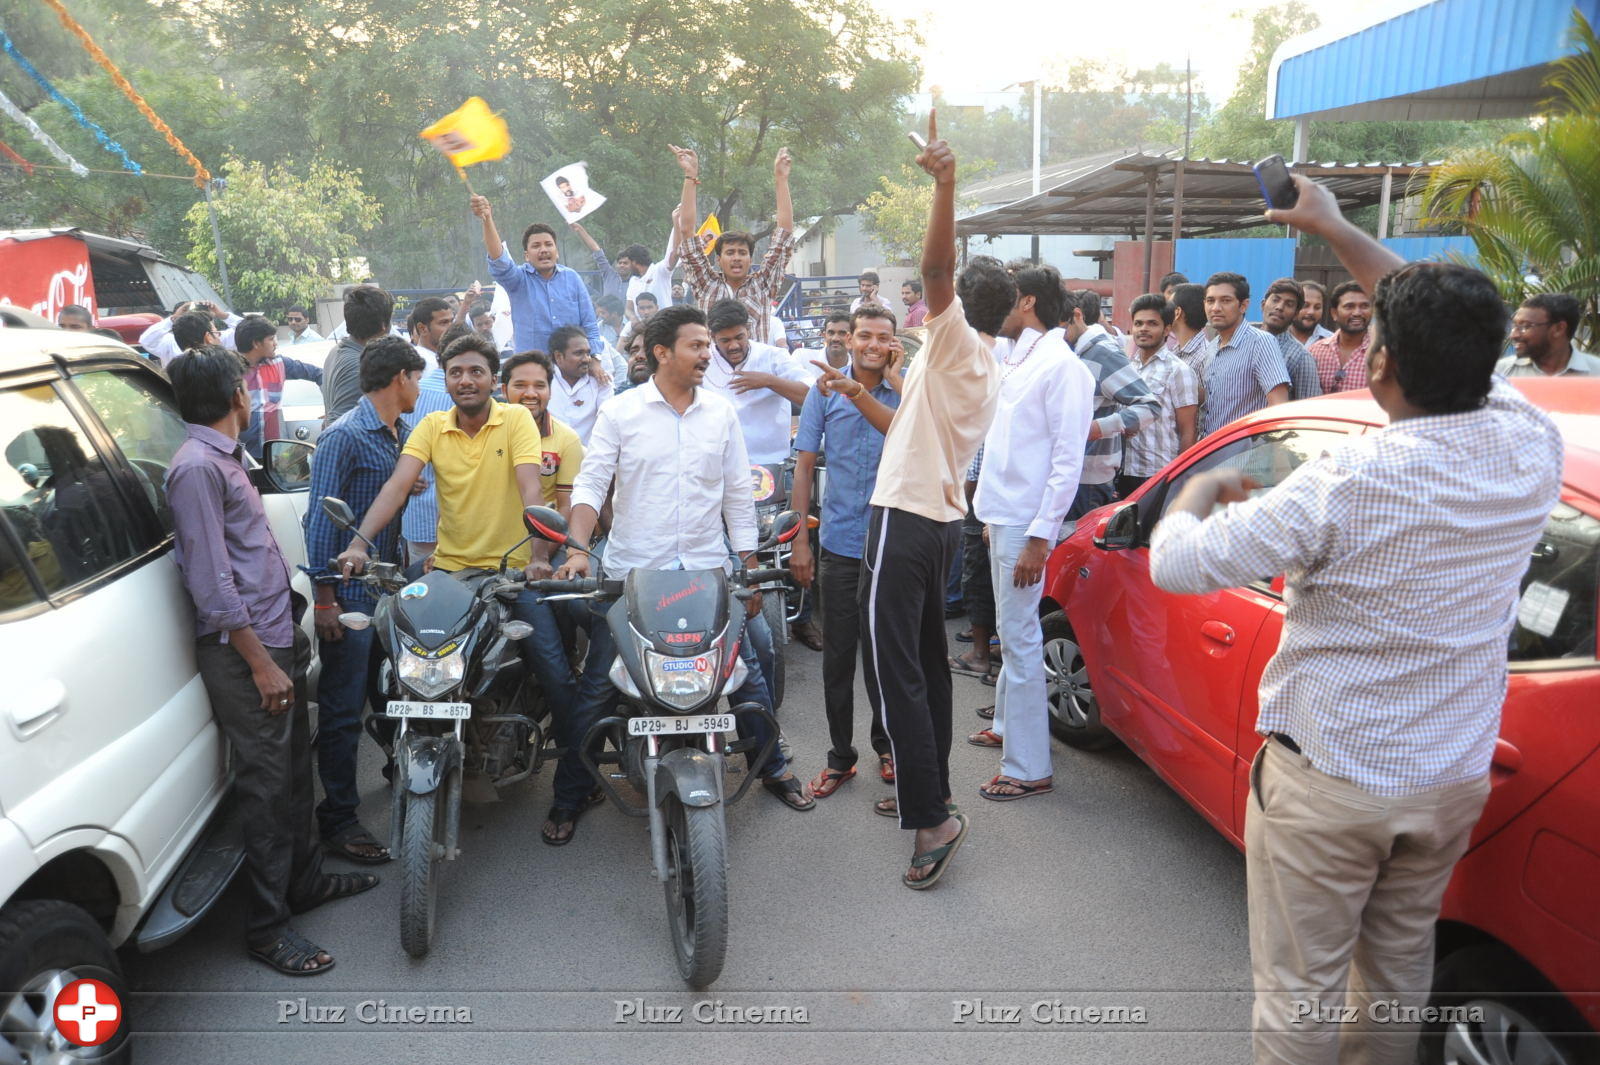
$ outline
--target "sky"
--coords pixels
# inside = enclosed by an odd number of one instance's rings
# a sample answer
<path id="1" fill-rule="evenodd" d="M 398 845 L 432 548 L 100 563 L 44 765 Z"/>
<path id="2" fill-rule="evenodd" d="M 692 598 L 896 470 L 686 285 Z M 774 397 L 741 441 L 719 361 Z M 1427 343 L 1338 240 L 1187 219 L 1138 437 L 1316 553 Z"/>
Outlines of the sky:
<path id="1" fill-rule="evenodd" d="M 1164 61 L 1182 69 L 1187 51 L 1192 59 L 1197 92 L 1204 91 L 1219 106 L 1233 90 L 1236 70 L 1250 49 L 1250 17 L 1234 18 L 1229 12 L 1242 9 L 1252 13 L 1268 5 L 1268 0 L 1125 0 L 1069 6 L 1035 0 L 910 0 L 881 7 L 889 17 L 913 20 L 927 42 L 922 53 L 925 92 L 937 86 L 944 94 L 999 93 L 1011 84 L 1028 80 L 1081 56 L 1142 69 Z M 1332 9 L 1322 4 L 1324 25 L 1362 24 L 1399 7 L 1417 7 L 1421 0 L 1344 0 Z"/>

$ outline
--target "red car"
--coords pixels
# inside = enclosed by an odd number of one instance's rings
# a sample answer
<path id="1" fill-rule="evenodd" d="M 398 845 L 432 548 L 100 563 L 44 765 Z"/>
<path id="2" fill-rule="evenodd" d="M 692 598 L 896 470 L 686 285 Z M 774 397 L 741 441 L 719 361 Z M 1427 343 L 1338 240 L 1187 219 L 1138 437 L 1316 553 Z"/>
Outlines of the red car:
<path id="1" fill-rule="evenodd" d="M 1557 422 L 1567 443 L 1562 495 L 1532 556 L 1509 649 L 1511 675 L 1486 808 L 1445 895 L 1438 933 L 1436 1001 L 1482 1005 L 1483 1024 L 1444 1025 L 1424 1040 L 1428 1062 L 1591 1062 L 1600 1023 L 1600 681 L 1596 621 L 1600 573 L 1600 380 L 1567 378 L 1513 382 Z M 1121 740 L 1241 850 L 1251 761 L 1262 740 L 1254 731 L 1260 678 L 1279 641 L 1285 611 L 1281 578 L 1202 596 L 1175 595 L 1158 589 L 1150 579 L 1148 541 L 1157 521 L 1188 475 L 1224 465 L 1241 468 L 1268 489 L 1340 438 L 1374 431 L 1388 420 L 1367 392 L 1351 392 L 1269 408 L 1229 425 L 1184 453 L 1128 499 L 1087 515 L 1049 559 L 1042 610 L 1052 729 L 1068 745 L 1089 751 Z"/>

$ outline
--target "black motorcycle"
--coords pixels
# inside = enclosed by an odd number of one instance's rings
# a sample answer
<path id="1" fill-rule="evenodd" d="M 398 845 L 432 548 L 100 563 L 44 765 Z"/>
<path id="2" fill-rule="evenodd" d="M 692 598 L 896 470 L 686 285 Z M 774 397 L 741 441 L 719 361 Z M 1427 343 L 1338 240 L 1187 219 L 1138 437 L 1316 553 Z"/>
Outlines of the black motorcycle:
<path id="1" fill-rule="evenodd" d="M 758 774 L 749 771 L 731 797 L 725 792 L 724 771 L 727 756 L 756 750 L 755 739 L 730 740 L 739 713 L 763 715 L 771 732 L 752 765 L 763 766 L 777 744 L 778 726 L 766 709 L 753 703 L 733 707 L 730 713 L 713 713 L 718 698 L 743 686 L 747 671 L 739 652 L 745 626 L 745 602 L 757 588 L 786 578 L 785 570 L 665 571 L 634 569 L 623 582 L 589 579 L 532 581 L 528 585 L 554 599 L 594 599 L 614 601 L 605 617 L 618 651 L 608 675 L 625 702 L 625 712 L 596 722 L 582 741 L 583 762 L 622 811 L 649 820 L 655 877 L 663 882 L 677 965 L 684 980 L 697 989 L 710 985 L 723 969 L 728 931 L 725 806 L 741 799 Z M 552 509 L 528 508 L 527 526 L 546 539 L 580 551 L 583 547 L 569 540 L 565 521 Z M 791 539 L 801 528 L 798 514 L 786 513 L 774 520 L 765 548 Z M 619 793 L 602 764 L 619 767 L 644 806 Z M 595 754 L 605 738 L 611 738 L 614 751 Z"/>
<path id="2" fill-rule="evenodd" d="M 524 669 L 516 642 L 531 634 L 531 626 L 510 616 L 509 607 L 525 584 L 521 574 L 507 576 L 508 559 L 530 536 L 506 553 L 498 570 L 432 571 L 408 583 L 394 563 L 370 563 L 359 578 L 381 594 L 373 615 L 345 612 L 338 619 L 347 628 L 360 630 L 375 624 L 385 658 L 378 679 L 387 704 L 367 720 L 368 732 L 393 753 L 390 841 L 401 867 L 400 926 L 402 948 L 413 958 L 427 954 L 434 932 L 437 862 L 457 859 L 461 804 L 465 789 L 472 801 L 493 801 L 500 790 L 529 778 L 549 755 L 541 722 L 548 715 L 534 677 Z M 345 502 L 325 496 L 322 508 L 336 525 L 359 536 L 354 516 Z"/>
<path id="3" fill-rule="evenodd" d="M 786 511 L 791 493 L 794 464 L 792 459 L 782 463 L 751 464 L 752 489 L 756 506 L 759 538 L 766 546 L 759 550 L 757 561 L 762 568 L 787 571 L 792 540 L 779 540 L 771 537 L 770 532 L 777 517 Z M 790 640 L 790 625 L 799 617 L 805 591 L 786 578 L 779 594 L 763 595 L 762 615 L 771 631 L 773 660 L 770 693 L 775 711 L 782 707 L 786 688 L 785 649 Z"/>

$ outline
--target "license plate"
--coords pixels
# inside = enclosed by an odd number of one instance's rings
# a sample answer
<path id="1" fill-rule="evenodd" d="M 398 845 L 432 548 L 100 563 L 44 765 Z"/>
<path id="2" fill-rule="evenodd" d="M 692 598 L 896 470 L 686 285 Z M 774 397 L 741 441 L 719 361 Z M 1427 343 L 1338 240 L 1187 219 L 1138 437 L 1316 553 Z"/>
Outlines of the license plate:
<path id="1" fill-rule="evenodd" d="M 635 736 L 658 735 L 673 735 L 735 731 L 736 725 L 733 714 L 716 714 L 679 717 L 634 717 L 629 720 L 629 734 Z"/>
<path id="2" fill-rule="evenodd" d="M 390 701 L 386 708 L 386 716 L 394 718 L 465 720 L 471 718 L 471 703 L 403 701 Z"/>

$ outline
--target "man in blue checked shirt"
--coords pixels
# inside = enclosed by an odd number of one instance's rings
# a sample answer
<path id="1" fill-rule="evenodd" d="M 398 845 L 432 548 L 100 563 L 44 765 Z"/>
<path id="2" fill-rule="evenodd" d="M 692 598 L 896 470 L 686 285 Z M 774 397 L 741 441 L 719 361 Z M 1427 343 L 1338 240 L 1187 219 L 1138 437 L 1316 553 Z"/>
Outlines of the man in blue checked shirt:
<path id="1" fill-rule="evenodd" d="M 470 332 L 465 324 L 447 324 L 443 332 L 436 332 L 437 319 L 444 316 L 434 314 L 430 304 L 444 304 L 444 300 L 424 299 L 415 306 L 407 323 L 414 344 L 426 367 L 419 385 L 419 393 L 413 410 L 404 418 L 408 430 L 413 428 L 430 413 L 452 409 L 455 405 L 447 390 L 444 372 L 438 363 L 439 355 L 453 340 Z M 425 469 L 402 514 L 402 536 L 405 542 L 406 562 L 410 565 L 417 565 L 433 554 L 437 539 L 438 510 L 437 493 L 432 466 Z"/>
<path id="2" fill-rule="evenodd" d="M 870 505 L 886 436 L 865 414 L 897 410 L 901 399 L 899 365 L 904 360 L 893 313 L 879 305 L 867 304 L 852 313 L 847 344 L 851 361 L 842 373 L 827 364 L 821 382 L 806 395 L 795 445 L 798 452 L 791 505 L 802 514 L 809 513 L 816 460 L 826 440 L 829 476 L 820 525 L 820 572 L 825 635 L 822 646 L 825 709 L 832 741 L 825 768 L 811 783 L 813 797 L 825 798 L 856 773 L 857 752 L 853 742 L 853 689 L 860 638 L 859 578 L 866 540 Z M 871 717 L 870 736 L 881 778 L 891 783 L 895 775 L 889 741 L 883 725 L 877 687 L 868 686 Z M 792 577 L 803 586 L 810 586 L 817 568 L 806 536 L 797 537 L 789 562 Z"/>
<path id="3" fill-rule="evenodd" d="M 516 265 L 497 230 L 489 201 L 479 194 L 471 197 L 471 209 L 482 221 L 484 242 L 492 278 L 506 292 L 511 308 L 515 351 L 544 350 L 551 334 L 564 325 L 581 327 L 594 351 L 602 350 L 602 343 L 592 299 L 580 275 L 559 264 L 559 252 L 554 228 L 544 223 L 533 223 L 524 230 L 522 241 L 525 262 Z"/>
<path id="4" fill-rule="evenodd" d="M 338 622 L 340 611 L 373 611 L 376 594 L 359 581 L 340 581 L 328 567 L 348 543 L 349 536 L 337 529 L 321 508 L 324 496 L 344 500 L 359 519 L 368 510 L 394 469 L 409 432 L 402 416 L 414 410 L 425 363 L 409 342 L 386 336 L 368 344 L 361 361 L 362 397 L 356 406 L 322 432 L 312 461 L 310 503 L 306 517 L 308 570 L 315 583 L 315 619 L 322 668 L 319 690 L 320 719 L 316 761 L 326 796 L 316 810 L 321 837 L 330 851 L 355 862 L 374 864 L 389 861 L 390 854 L 357 819 L 358 798 L 356 775 L 362 708 L 367 699 L 373 646 L 373 630 L 345 630 Z M 402 562 L 399 520 L 392 521 L 375 539 L 379 561 Z"/>
<path id="5" fill-rule="evenodd" d="M 1067 341 L 1095 378 L 1096 397 L 1079 487 L 1066 519 L 1073 521 L 1115 499 L 1114 479 L 1123 462 L 1123 438 L 1134 435 L 1156 420 L 1161 406 L 1121 347 L 1100 322 L 1100 295 L 1090 290 L 1068 291 L 1063 307 L 1063 325 Z"/>

